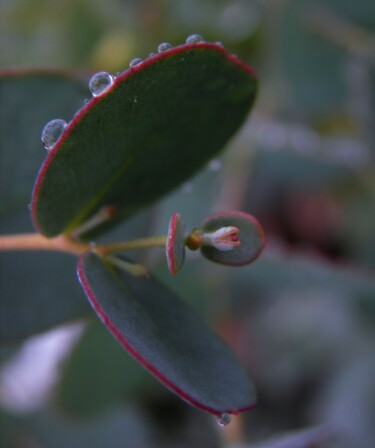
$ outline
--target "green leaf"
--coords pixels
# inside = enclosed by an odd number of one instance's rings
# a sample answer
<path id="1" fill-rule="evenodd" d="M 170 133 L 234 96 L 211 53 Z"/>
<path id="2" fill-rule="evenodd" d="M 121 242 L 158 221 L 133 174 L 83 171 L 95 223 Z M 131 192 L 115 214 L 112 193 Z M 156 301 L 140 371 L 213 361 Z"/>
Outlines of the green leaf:
<path id="1" fill-rule="evenodd" d="M 213 414 L 220 415 L 224 412 L 237 413 L 251 408 L 255 401 L 255 390 L 245 371 L 229 348 L 202 323 L 192 310 L 164 286 L 151 277 L 147 278 L 135 277 L 124 271 L 118 269 L 93 253 L 87 253 L 80 258 L 78 266 L 78 275 L 82 286 L 91 304 L 101 320 L 128 352 L 166 386 L 186 401 Z"/>
<path id="2" fill-rule="evenodd" d="M 238 211 L 225 212 L 217 213 L 206 218 L 202 226 L 202 233 L 212 235 L 221 228 L 234 227 L 238 229 L 239 246 L 231 248 L 230 250 L 221 250 L 213 245 L 202 245 L 201 249 L 202 255 L 212 261 L 226 265 L 241 266 L 248 264 L 256 260 L 263 250 L 266 241 L 263 229 L 255 217 L 244 212 Z"/>
<path id="3" fill-rule="evenodd" d="M 50 116 L 68 117 L 83 103 L 84 91 L 81 83 L 66 74 L 44 70 L 30 70 L 26 71 L 0 71 L 0 234 L 27 232 L 33 231 L 28 205 L 37 170 L 46 153 L 40 142 L 41 129 Z M 71 256 L 48 253 L 2 253 L 0 255 L 0 339 L 2 343 L 19 340 L 63 322 L 83 315 L 89 310 L 82 294 L 75 281 L 75 261 Z"/>
<path id="4" fill-rule="evenodd" d="M 154 56 L 120 74 L 103 94 L 94 98 L 76 114 L 46 159 L 40 170 L 33 193 L 32 211 L 34 224 L 44 236 L 52 236 L 72 230 L 105 205 L 113 205 L 119 207 L 119 215 L 129 214 L 159 198 L 183 182 L 218 153 L 244 121 L 254 101 L 257 90 L 257 82 L 252 69 L 217 45 L 200 43 L 191 45 L 182 45 Z"/>
<path id="5" fill-rule="evenodd" d="M 128 403 L 136 396 L 138 400 L 142 396 L 149 395 L 155 388 L 156 382 L 129 356 L 124 355 L 123 349 L 111 336 L 104 326 L 97 321 L 90 325 L 77 345 L 63 369 L 62 376 L 57 392 L 57 401 L 63 412 L 73 416 L 83 416 L 87 417 L 101 412 L 112 405 L 121 401 Z"/>

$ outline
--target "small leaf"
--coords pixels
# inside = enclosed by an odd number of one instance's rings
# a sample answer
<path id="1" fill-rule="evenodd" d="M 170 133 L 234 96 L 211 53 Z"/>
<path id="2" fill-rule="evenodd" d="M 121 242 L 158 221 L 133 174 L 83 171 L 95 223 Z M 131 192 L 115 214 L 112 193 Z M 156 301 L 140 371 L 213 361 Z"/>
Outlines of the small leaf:
<path id="1" fill-rule="evenodd" d="M 169 272 L 173 275 L 176 275 L 181 268 L 183 264 L 185 257 L 185 224 L 182 218 L 178 213 L 174 213 L 171 218 L 169 224 L 167 241 L 166 246 L 166 252 L 168 268 Z"/>
<path id="2" fill-rule="evenodd" d="M 153 56 L 120 74 L 102 94 L 94 98 L 76 114 L 42 165 L 34 188 L 32 204 L 33 222 L 40 232 L 49 237 L 73 230 L 103 206 L 108 205 L 118 206 L 118 216 L 127 215 L 159 198 L 183 182 L 219 152 L 244 121 L 254 101 L 257 90 L 257 82 L 252 69 L 217 45 L 200 43 L 180 46 Z"/>
<path id="3" fill-rule="evenodd" d="M 251 408 L 256 400 L 253 386 L 243 368 L 229 348 L 200 321 L 193 311 L 164 286 L 151 277 L 147 278 L 134 277 L 123 271 L 117 269 L 106 261 L 93 253 L 86 253 L 80 258 L 78 266 L 78 275 L 82 286 L 92 306 L 102 321 L 127 351 L 166 386 L 187 402 L 219 416 L 224 412 L 237 413 Z"/>
<path id="4" fill-rule="evenodd" d="M 202 229 L 203 234 L 214 235 L 222 229 L 226 230 L 235 228 L 238 232 L 236 232 L 239 240 L 234 243 L 232 248 L 222 248 L 223 245 L 217 244 L 217 248 L 213 245 L 202 245 L 201 250 L 202 254 L 211 261 L 227 265 L 240 266 L 248 264 L 254 261 L 261 253 L 265 245 L 265 237 L 263 229 L 255 217 L 244 212 L 238 211 L 231 211 L 214 214 L 210 216 L 203 222 Z"/>

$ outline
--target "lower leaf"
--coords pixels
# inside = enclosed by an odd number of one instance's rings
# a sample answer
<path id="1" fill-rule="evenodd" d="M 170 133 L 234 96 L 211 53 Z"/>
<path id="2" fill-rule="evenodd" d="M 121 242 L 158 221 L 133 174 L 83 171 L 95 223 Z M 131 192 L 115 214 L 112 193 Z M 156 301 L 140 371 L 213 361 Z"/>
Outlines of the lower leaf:
<path id="1" fill-rule="evenodd" d="M 166 386 L 187 402 L 216 415 L 227 413 L 235 414 L 250 409 L 255 403 L 255 390 L 244 369 L 230 349 L 200 320 L 193 310 L 153 277 L 135 277 L 128 273 L 115 267 L 106 260 L 93 253 L 86 253 L 79 259 L 78 274 L 81 284 L 91 304 L 98 316 L 125 349 L 141 364 Z"/>

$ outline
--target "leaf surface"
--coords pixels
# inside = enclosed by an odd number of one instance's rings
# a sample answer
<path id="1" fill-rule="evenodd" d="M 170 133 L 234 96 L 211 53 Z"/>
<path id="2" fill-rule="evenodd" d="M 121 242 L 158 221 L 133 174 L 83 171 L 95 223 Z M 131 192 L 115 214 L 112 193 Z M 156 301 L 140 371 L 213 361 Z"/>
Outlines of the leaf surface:
<path id="1" fill-rule="evenodd" d="M 219 152 L 244 121 L 254 101 L 257 90 L 257 82 L 252 69 L 217 45 L 201 43 L 190 45 L 183 45 L 153 56 L 120 74 L 103 94 L 94 98 L 76 114 L 43 164 L 34 188 L 32 206 L 33 220 L 36 227 L 46 236 L 52 236 L 72 230 L 105 205 L 117 206 L 120 214 L 129 214 L 159 198 L 183 182 Z"/>
<path id="2" fill-rule="evenodd" d="M 224 412 L 237 413 L 251 408 L 255 402 L 255 391 L 245 371 L 232 352 L 221 340 L 204 325 L 191 309 L 163 285 L 151 277 L 135 277 L 122 270 L 116 268 L 93 253 L 86 253 L 79 259 L 78 274 L 82 286 L 91 304 L 101 320 L 128 352 L 166 386 L 186 401 L 213 414 L 219 415 Z"/>

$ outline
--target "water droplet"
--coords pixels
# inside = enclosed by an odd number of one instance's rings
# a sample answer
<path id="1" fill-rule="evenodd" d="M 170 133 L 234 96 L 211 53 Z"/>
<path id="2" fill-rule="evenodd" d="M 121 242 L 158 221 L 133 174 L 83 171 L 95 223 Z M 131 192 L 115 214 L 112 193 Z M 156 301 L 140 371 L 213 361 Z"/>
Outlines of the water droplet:
<path id="1" fill-rule="evenodd" d="M 193 187 L 192 183 L 188 182 L 187 182 L 182 185 L 182 192 L 186 194 L 188 194 L 192 192 L 193 191 Z"/>
<path id="2" fill-rule="evenodd" d="M 223 427 L 228 425 L 231 421 L 231 415 L 227 413 L 220 414 L 222 415 L 217 418 L 219 426 Z"/>
<path id="3" fill-rule="evenodd" d="M 144 60 L 141 58 L 137 57 L 135 58 L 134 58 L 130 61 L 129 66 L 131 68 L 136 66 L 142 62 Z"/>
<path id="4" fill-rule="evenodd" d="M 89 88 L 91 92 L 94 97 L 98 96 L 102 94 L 113 84 L 114 80 L 114 76 L 106 72 L 102 71 L 97 73 L 92 76 L 89 82 Z"/>
<path id="5" fill-rule="evenodd" d="M 155 55 L 157 53 L 153 52 L 150 52 L 149 55 L 149 57 L 151 57 Z"/>
<path id="6" fill-rule="evenodd" d="M 91 101 L 88 99 L 84 99 L 83 103 L 84 101 L 84 105 L 86 105 Z"/>
<path id="7" fill-rule="evenodd" d="M 189 36 L 188 36 L 186 40 L 186 44 L 192 44 L 204 42 L 204 41 L 203 37 L 198 34 L 193 34 Z"/>
<path id="8" fill-rule="evenodd" d="M 47 150 L 51 150 L 54 146 L 62 134 L 67 125 L 65 121 L 61 119 L 54 119 L 46 124 L 43 129 L 41 136 L 41 140 Z"/>
<path id="9" fill-rule="evenodd" d="M 211 171 L 219 171 L 221 168 L 221 161 L 218 159 L 214 159 L 210 161 L 208 165 L 208 169 Z"/>
<path id="10" fill-rule="evenodd" d="M 166 42 L 162 42 L 164 43 L 159 44 L 157 48 L 158 53 L 159 53 L 172 49 L 173 47 L 170 43 Z"/>
<path id="11" fill-rule="evenodd" d="M 219 41 L 216 41 L 215 43 L 217 46 L 224 47 L 223 43 Z"/>

